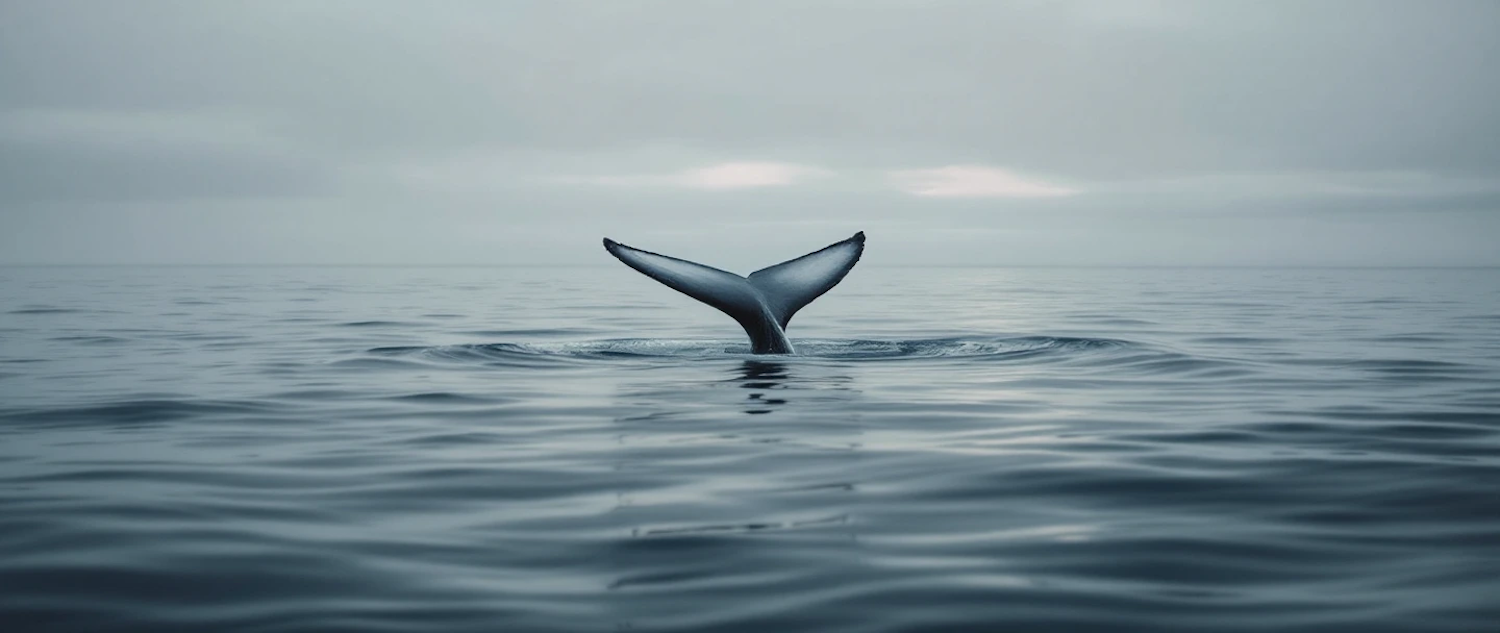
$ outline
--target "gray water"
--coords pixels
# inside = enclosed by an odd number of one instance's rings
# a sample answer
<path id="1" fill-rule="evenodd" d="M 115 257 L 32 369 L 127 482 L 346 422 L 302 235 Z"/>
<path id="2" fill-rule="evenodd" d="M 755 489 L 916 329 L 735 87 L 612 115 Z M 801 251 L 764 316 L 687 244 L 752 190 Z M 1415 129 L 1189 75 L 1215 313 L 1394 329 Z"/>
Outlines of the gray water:
<path id="1" fill-rule="evenodd" d="M 1243 269 L 883 269 L 866 265 L 792 321 L 799 357 L 752 357 L 734 322 L 625 268 L 0 268 L 0 631 L 1093 631 L 1497 631 L 1500 615 L 1500 271 L 1489 269 L 1345 270 Z"/>

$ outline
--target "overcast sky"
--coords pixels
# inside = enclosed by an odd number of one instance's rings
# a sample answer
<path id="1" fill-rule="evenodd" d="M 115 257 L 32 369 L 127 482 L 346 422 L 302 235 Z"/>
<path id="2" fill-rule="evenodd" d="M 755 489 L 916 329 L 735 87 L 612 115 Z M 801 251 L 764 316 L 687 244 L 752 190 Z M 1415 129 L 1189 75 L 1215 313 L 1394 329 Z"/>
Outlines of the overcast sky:
<path id="1" fill-rule="evenodd" d="M 356 263 L 616 265 L 599 245 L 601 236 L 746 272 L 866 230 L 874 265 L 1500 265 L 1500 3 L 1493 0 L 1013 1 L 419 1 L 0 0 L 0 263 Z"/>

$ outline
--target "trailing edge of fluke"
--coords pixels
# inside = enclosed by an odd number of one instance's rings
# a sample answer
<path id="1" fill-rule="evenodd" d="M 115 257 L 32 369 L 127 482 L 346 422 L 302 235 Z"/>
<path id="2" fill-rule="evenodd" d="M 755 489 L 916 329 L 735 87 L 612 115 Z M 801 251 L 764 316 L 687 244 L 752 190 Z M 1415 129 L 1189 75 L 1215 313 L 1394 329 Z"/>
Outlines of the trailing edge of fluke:
<path id="1" fill-rule="evenodd" d="M 747 331 L 754 354 L 791 354 L 795 352 L 785 333 L 789 321 L 796 312 L 838 284 L 861 258 L 866 235 L 861 231 L 852 237 L 806 255 L 754 272 L 746 277 L 700 264 L 638 249 L 604 238 L 603 243 L 606 250 L 628 266 L 680 292 L 720 310 L 736 320 Z"/>

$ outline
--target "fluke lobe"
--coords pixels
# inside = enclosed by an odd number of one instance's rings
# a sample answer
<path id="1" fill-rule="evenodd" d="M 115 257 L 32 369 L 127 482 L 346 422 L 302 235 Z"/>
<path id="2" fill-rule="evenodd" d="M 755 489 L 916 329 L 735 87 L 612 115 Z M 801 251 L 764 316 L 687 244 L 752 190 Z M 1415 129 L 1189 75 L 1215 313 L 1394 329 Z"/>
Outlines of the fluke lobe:
<path id="1" fill-rule="evenodd" d="M 795 354 L 785 330 L 792 316 L 800 309 L 838 284 L 857 263 L 863 251 L 866 236 L 860 231 L 852 237 L 809 254 L 755 272 L 746 277 L 693 262 L 641 250 L 604 238 L 603 243 L 606 250 L 628 266 L 674 289 L 720 310 L 736 320 L 746 331 L 755 354 Z"/>

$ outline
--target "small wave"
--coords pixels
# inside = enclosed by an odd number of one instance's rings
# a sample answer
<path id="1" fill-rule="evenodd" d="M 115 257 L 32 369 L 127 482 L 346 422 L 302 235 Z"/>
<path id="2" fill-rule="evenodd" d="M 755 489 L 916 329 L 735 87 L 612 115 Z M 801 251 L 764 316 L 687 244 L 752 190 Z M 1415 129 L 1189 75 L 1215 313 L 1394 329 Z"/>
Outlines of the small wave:
<path id="1" fill-rule="evenodd" d="M 572 336 L 594 332 L 595 331 L 583 328 L 552 328 L 550 329 L 526 329 L 504 330 L 476 330 L 460 332 L 460 334 L 483 337 L 500 336 L 535 337 Z"/>
<path id="2" fill-rule="evenodd" d="M 1420 359 L 1365 359 L 1349 362 L 1347 366 L 1383 374 L 1422 374 L 1448 372 L 1463 373 L 1476 373 L 1483 370 L 1480 368 L 1455 362 Z"/>
<path id="3" fill-rule="evenodd" d="M 1007 360 L 1033 357 L 1037 355 L 1126 348 L 1134 344 L 1122 340 L 1067 337 L 1028 336 L 1024 337 L 955 337 L 928 339 L 864 340 L 811 339 L 793 340 L 798 353 L 793 358 L 869 361 L 958 358 Z M 430 347 L 410 346 L 373 348 L 369 352 L 386 356 L 417 356 L 435 360 L 503 361 L 634 358 L 643 359 L 662 358 L 695 359 L 752 356 L 749 344 L 739 341 L 660 339 L 613 339 L 560 343 L 500 343 Z"/>
<path id="4" fill-rule="evenodd" d="M 7 314 L 22 315 L 36 315 L 78 313 L 82 311 L 76 309 L 45 306 L 31 306 L 10 310 Z"/>
<path id="5" fill-rule="evenodd" d="M 116 344 L 128 342 L 128 339 L 109 336 L 62 336 L 50 338 L 52 341 L 77 343 L 82 344 Z"/>
<path id="6" fill-rule="evenodd" d="M 424 404 L 486 404 L 495 402 L 496 398 L 487 398 L 464 394 L 447 392 L 424 392 L 393 396 L 388 400 Z"/>
<path id="7" fill-rule="evenodd" d="M 147 426 L 194 418 L 223 418 L 264 413 L 272 408 L 264 403 L 241 401 L 202 401 L 162 398 L 119 401 L 85 406 L 0 410 L 0 422 L 58 428 L 123 428 Z"/>

